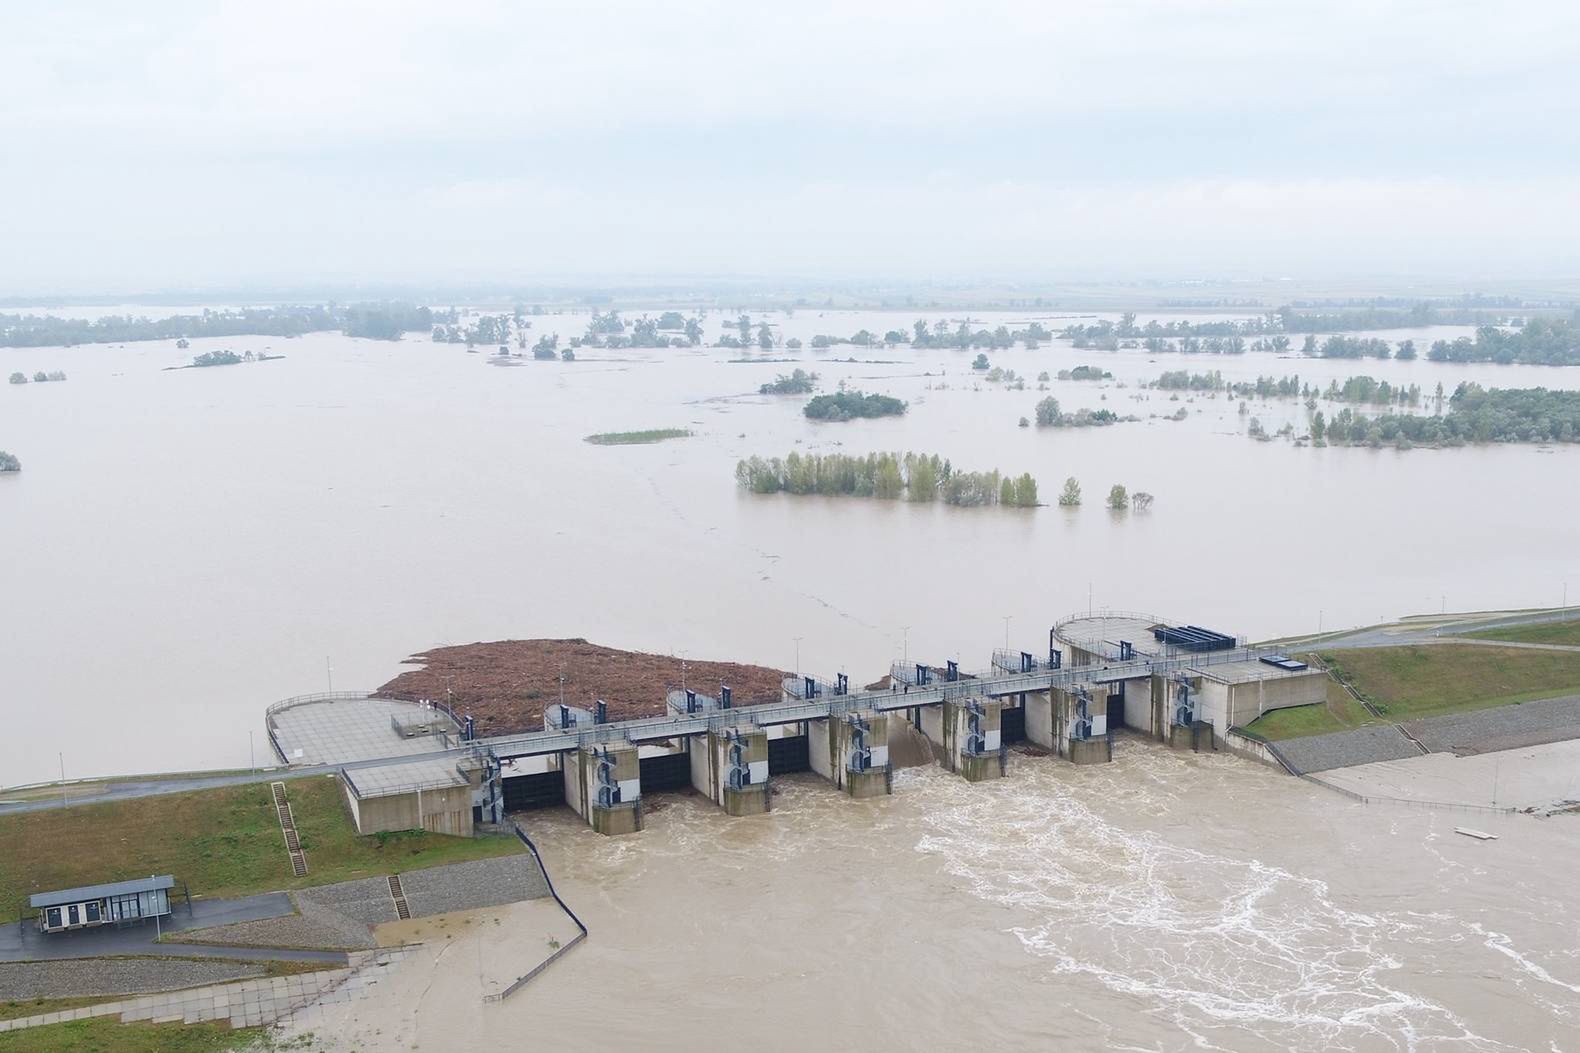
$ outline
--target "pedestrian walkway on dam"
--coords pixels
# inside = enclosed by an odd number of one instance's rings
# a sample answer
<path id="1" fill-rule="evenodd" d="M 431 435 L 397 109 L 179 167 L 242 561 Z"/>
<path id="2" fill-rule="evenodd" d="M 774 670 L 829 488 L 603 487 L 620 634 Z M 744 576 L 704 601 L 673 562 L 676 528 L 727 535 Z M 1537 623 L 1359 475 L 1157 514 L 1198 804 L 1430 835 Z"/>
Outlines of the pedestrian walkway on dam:
<path id="1" fill-rule="evenodd" d="M 349 967 L 215 985 L 102 1003 L 69 1010 L 0 1021 L 0 1033 L 99 1017 L 118 1017 L 121 1022 L 143 1021 L 190 1024 L 226 1019 L 234 1028 L 267 1025 L 308 1006 L 349 1000 L 382 978 L 385 973 L 411 953 L 409 948 L 399 947 L 353 954 Z"/>

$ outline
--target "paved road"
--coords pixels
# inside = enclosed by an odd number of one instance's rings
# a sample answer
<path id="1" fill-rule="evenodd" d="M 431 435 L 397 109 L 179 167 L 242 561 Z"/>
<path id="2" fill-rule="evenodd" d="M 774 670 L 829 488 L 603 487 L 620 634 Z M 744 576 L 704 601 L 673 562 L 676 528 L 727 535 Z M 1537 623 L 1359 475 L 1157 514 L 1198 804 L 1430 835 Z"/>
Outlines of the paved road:
<path id="1" fill-rule="evenodd" d="M 1284 641 L 1280 644 L 1287 650 L 1318 647 L 1322 650 L 1399 646 L 1437 642 L 1466 633 L 1505 627 L 1568 621 L 1580 618 L 1580 608 L 1571 607 L 1520 614 L 1501 613 L 1482 616 L 1451 615 L 1439 616 L 1423 616 L 1384 626 L 1373 626 L 1342 633 L 1320 635 Z"/>
<path id="2" fill-rule="evenodd" d="M 149 923 L 122 928 L 110 926 L 50 934 L 39 933 L 30 921 L 0 927 L 0 961 L 63 959 L 117 955 L 139 955 L 345 962 L 344 953 L 323 951 L 289 951 L 248 947 L 233 947 L 156 942 L 157 935 L 294 914 L 295 907 L 287 893 L 276 892 L 232 899 L 195 900 L 190 907 L 176 904 L 172 916 L 161 920 L 159 927 Z"/>
<path id="3" fill-rule="evenodd" d="M 338 773 L 341 769 L 356 769 L 390 764 L 389 757 L 370 760 L 336 765 L 318 765 L 293 768 L 262 769 L 257 772 L 222 776 L 189 775 L 169 778 L 127 779 L 91 785 L 102 792 L 82 793 L 85 784 L 73 784 L 78 793 L 63 800 L 56 795 L 30 800 L 6 800 L 0 795 L 0 815 L 45 811 L 65 807 L 231 786 L 264 783 Z M 453 749 L 424 754 L 399 757 L 402 762 L 455 756 Z"/>

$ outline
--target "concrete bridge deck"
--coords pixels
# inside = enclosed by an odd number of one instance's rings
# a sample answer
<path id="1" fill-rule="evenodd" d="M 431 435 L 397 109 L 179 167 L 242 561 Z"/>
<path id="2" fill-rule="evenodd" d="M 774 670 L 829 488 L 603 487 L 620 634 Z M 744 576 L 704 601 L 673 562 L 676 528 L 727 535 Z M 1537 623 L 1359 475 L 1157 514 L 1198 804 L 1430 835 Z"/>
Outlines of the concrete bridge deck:
<path id="1" fill-rule="evenodd" d="M 364 745 L 346 767 L 452 757 L 457 759 L 485 750 L 502 760 L 529 758 L 622 743 L 643 744 L 723 731 L 727 728 L 749 726 L 761 728 L 833 718 L 860 712 L 882 712 L 932 706 L 973 697 L 1001 698 L 1085 684 L 1102 684 L 1254 661 L 1273 650 L 1255 647 L 1239 647 L 1227 650 L 1166 656 L 1139 656 L 1132 661 L 1052 669 L 1044 668 L 1025 673 L 961 673 L 956 680 L 834 694 L 834 682 L 816 681 L 821 693 L 811 699 L 793 699 L 690 714 L 677 714 L 516 734 L 483 737 L 443 748 L 418 751 L 411 742 L 391 738 L 391 748 L 383 758 Z M 337 715 L 335 736 L 346 735 Z M 376 723 L 387 726 L 387 716 L 380 710 Z M 291 763 L 282 751 L 281 761 Z"/>

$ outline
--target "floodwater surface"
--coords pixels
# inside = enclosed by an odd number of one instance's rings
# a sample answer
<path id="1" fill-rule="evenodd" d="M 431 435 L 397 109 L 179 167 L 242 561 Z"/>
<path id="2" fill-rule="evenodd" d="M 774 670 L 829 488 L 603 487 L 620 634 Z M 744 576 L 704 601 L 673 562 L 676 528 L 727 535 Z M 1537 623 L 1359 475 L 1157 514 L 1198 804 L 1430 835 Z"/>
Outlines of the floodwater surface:
<path id="1" fill-rule="evenodd" d="M 580 636 L 612 646 L 759 663 L 870 679 L 903 655 L 984 667 L 993 647 L 1042 648 L 1053 620 L 1089 606 L 1147 611 L 1257 638 L 1365 623 L 1423 610 L 1557 605 L 1576 558 L 1576 447 L 1503 446 L 1446 450 L 1313 449 L 1245 437 L 1251 415 L 1270 431 L 1306 416 L 1299 402 L 1237 403 L 1143 389 L 1165 369 L 1222 370 L 1231 380 L 1294 373 L 1319 386 L 1361 372 L 1450 391 L 1465 378 L 1498 386 L 1574 386 L 1580 372 L 1549 368 L 1076 351 L 1063 342 L 987 354 L 1028 380 L 1024 391 L 988 383 L 968 367 L 974 353 L 841 346 L 829 351 L 585 350 L 577 363 L 523 361 L 507 367 L 415 333 L 397 344 L 320 334 L 298 339 L 254 338 L 0 351 L 1 372 L 64 369 L 68 382 L 0 387 L 0 445 L 21 457 L 24 472 L 0 479 L 0 610 L 4 689 L 27 733 L 0 737 L 0 786 L 54 778 L 88 775 L 270 763 L 261 714 L 271 701 L 314 690 L 376 687 L 405 656 L 438 644 L 507 638 Z M 792 452 L 936 451 L 961 468 L 1034 473 L 1048 507 L 964 509 L 863 499 L 749 495 L 734 484 L 737 459 Z M 909 400 L 905 417 L 831 424 L 805 420 L 800 397 L 760 397 L 757 386 L 798 365 L 819 372 L 824 392 L 843 384 Z M 915 313 L 804 311 L 773 318 L 782 337 L 910 327 Z M 1105 407 L 1140 420 L 1089 430 L 1018 428 L 1047 393 L 1068 409 Z M 283 354 L 279 361 L 164 372 L 218 346 Z M 686 427 L 694 436 L 647 446 L 592 446 L 591 432 Z M 1156 495 L 1150 512 L 1109 513 L 1102 501 L 1115 482 Z M 531 333 L 580 334 L 585 314 L 535 317 Z M 1102 383 L 1034 379 L 1085 363 L 1115 375 Z M 1067 475 L 1085 488 L 1080 509 L 1051 506 Z M 1385 334 L 1426 344 L 1464 331 L 1446 327 Z M 1023 326 L 1032 315 L 975 313 L 976 326 Z"/>

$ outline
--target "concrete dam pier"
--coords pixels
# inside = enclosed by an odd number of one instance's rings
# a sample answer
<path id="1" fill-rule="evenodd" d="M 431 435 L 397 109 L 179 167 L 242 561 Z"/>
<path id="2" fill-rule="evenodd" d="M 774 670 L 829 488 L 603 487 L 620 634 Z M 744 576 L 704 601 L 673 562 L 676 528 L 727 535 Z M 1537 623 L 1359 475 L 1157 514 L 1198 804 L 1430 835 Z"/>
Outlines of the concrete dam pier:
<path id="1" fill-rule="evenodd" d="M 996 651 L 984 671 L 966 672 L 958 663 L 895 663 L 877 687 L 852 692 L 847 675 L 786 677 L 778 699 L 737 706 L 727 684 L 711 695 L 685 686 L 668 691 L 663 716 L 610 722 L 602 702 L 590 709 L 550 704 L 540 733 L 478 737 L 470 721 L 438 703 L 388 700 L 357 693 L 290 699 L 269 708 L 269 739 L 283 764 L 339 767 L 364 834 L 387 829 L 379 817 L 450 833 L 531 808 L 566 805 L 600 833 L 622 836 L 643 829 L 643 793 L 695 789 L 730 816 L 751 816 L 771 810 L 773 775 L 812 770 L 854 799 L 892 793 L 891 741 L 910 725 L 930 743 L 934 761 L 972 783 L 1008 775 L 1008 746 L 1026 740 L 1077 766 L 1112 761 L 1115 730 L 1124 727 L 1179 749 L 1217 750 L 1230 729 L 1273 709 L 1325 702 L 1325 673 L 1226 634 L 1128 611 L 1075 615 L 1052 626 L 1046 652 Z M 389 800 L 370 807 L 373 792 Z"/>

